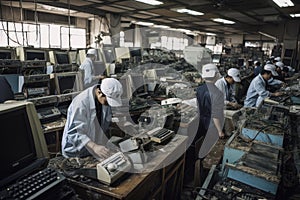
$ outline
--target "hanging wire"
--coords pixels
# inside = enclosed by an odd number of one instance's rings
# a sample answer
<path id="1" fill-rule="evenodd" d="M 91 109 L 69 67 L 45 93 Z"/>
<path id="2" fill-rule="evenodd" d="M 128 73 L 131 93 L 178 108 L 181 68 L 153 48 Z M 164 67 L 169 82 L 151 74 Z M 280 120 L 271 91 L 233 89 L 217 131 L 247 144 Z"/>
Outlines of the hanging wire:
<path id="1" fill-rule="evenodd" d="M 71 29 L 70 24 L 71 24 L 70 11 L 70 0 L 67 1 L 68 5 L 68 34 L 69 38 L 68 36 L 69 41 L 68 39 L 69 45 L 69 49 L 71 49 L 71 32 L 70 27 Z"/>
<path id="2" fill-rule="evenodd" d="M 23 45 L 19 43 L 21 42 L 19 42 L 16 28 L 15 19 L 13 10 L 12 1 L 13 0 L 10 0 L 10 10 L 12 15 L 12 19 L 14 27 L 14 31 L 16 38 L 17 43 L 16 41 L 16 43 L 20 45 Z"/>
<path id="3" fill-rule="evenodd" d="M 14 42 L 15 43 L 17 43 L 17 41 L 16 41 L 9 36 L 8 31 L 8 24 L 7 24 L 5 29 L 3 20 L 3 16 L 2 12 L 3 14 L 2 4 L 2 0 L 0 0 L 0 11 L 1 23 L 3 31 L 7 37 L 8 41 L 10 40 Z"/>
<path id="4" fill-rule="evenodd" d="M 37 6 L 37 0 L 34 0 L 34 7 L 35 5 L 34 12 L 34 17 L 36 29 L 36 36 L 35 41 L 37 44 L 39 37 L 38 25 L 38 21 Z"/>
<path id="5" fill-rule="evenodd" d="M 23 41 L 23 45 L 25 41 L 24 33 L 24 29 L 23 18 L 23 11 L 22 0 L 19 1 L 20 12 L 21 26 L 22 35 Z M 27 44 L 28 46 L 28 40 L 26 37 Z"/>

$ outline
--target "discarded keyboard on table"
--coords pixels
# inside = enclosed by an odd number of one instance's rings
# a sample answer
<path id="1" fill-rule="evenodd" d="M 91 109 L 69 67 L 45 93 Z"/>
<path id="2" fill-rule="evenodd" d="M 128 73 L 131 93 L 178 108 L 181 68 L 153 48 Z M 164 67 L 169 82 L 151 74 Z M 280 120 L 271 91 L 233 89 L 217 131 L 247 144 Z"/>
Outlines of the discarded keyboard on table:
<path id="1" fill-rule="evenodd" d="M 169 139 L 174 135 L 174 131 L 164 128 L 158 127 L 156 128 L 151 130 L 147 132 L 147 136 L 148 134 L 153 142 L 162 143 L 167 140 Z"/>

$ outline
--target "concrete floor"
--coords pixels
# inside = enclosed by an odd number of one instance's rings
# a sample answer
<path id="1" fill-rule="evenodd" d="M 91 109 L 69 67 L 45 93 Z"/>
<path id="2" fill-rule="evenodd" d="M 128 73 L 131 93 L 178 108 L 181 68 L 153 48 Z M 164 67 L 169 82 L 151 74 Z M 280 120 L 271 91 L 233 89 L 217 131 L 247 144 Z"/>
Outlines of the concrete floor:
<path id="1" fill-rule="evenodd" d="M 203 183 L 212 165 L 216 165 L 222 162 L 222 158 L 225 144 L 228 138 L 228 137 L 224 139 L 220 139 L 213 148 L 208 155 L 203 161 L 203 171 L 201 177 L 201 181 L 200 188 Z M 186 167 L 191 169 L 186 171 L 185 172 L 185 176 L 184 180 L 183 191 L 181 197 L 182 200 L 188 200 L 195 199 L 197 194 L 197 187 L 194 186 L 194 174 L 193 167 L 189 166 Z M 188 161 L 187 161 L 187 163 L 193 163 Z"/>

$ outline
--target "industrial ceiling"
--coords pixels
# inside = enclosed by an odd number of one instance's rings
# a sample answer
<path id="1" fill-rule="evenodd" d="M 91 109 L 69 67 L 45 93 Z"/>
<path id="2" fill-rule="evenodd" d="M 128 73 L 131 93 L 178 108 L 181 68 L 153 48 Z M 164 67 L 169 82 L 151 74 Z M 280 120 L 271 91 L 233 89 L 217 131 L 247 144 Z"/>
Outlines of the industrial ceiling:
<path id="1" fill-rule="evenodd" d="M 75 10 L 69 15 L 86 18 L 96 16 L 103 16 L 108 13 L 114 13 L 122 16 L 121 21 L 124 24 L 130 24 L 134 21 L 150 22 L 155 24 L 168 26 L 173 28 L 188 29 L 193 31 L 208 32 L 224 35 L 231 34 L 256 34 L 266 26 L 275 26 L 279 24 L 284 23 L 290 20 L 300 20 L 300 18 L 292 18 L 289 14 L 300 13 L 300 0 L 292 0 L 295 6 L 289 7 L 280 7 L 271 0 L 182 0 L 161 0 L 163 4 L 154 6 L 132 0 L 106 0 L 102 1 L 98 0 L 38 0 L 30 1 L 26 0 L 6 1 L 1 0 L 1 4 L 19 6 L 21 1 L 24 8 L 31 9 L 37 9 L 46 12 L 40 7 L 36 7 L 35 3 Z M 203 13 L 203 15 L 192 15 L 185 13 L 181 13 L 174 11 L 179 8 L 184 8 Z M 234 24 L 225 24 L 213 21 L 216 17 L 229 20 L 235 22 Z M 52 10 L 58 14 L 62 14 L 61 11 Z"/>

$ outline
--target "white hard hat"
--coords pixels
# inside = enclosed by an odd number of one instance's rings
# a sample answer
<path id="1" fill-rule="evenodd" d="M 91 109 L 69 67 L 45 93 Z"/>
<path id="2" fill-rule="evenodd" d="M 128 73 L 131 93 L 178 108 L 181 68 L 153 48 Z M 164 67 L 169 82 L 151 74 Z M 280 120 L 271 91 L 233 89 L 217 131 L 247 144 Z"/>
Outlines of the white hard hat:
<path id="1" fill-rule="evenodd" d="M 279 61 L 275 63 L 275 65 L 281 68 L 282 70 L 285 65 L 283 64 L 285 63 L 283 63 L 280 61 Z"/>
<path id="2" fill-rule="evenodd" d="M 121 106 L 122 105 L 121 96 L 123 92 L 123 89 L 121 83 L 117 80 L 113 78 L 106 78 L 102 80 L 101 87 L 101 93 L 102 91 L 104 95 L 105 94 L 108 104 L 113 107 Z"/>
<path id="3" fill-rule="evenodd" d="M 219 72 L 219 71 L 216 65 L 214 64 L 205 64 L 202 68 L 202 77 L 205 78 L 212 78 L 216 76 L 216 74 L 220 73 Z"/>
<path id="4" fill-rule="evenodd" d="M 281 58 L 279 57 L 277 57 L 273 60 L 277 61 L 281 61 Z"/>
<path id="5" fill-rule="evenodd" d="M 87 54 L 88 55 L 92 55 L 96 56 L 97 55 L 97 51 L 94 49 L 88 49 Z"/>
<path id="6" fill-rule="evenodd" d="M 271 71 L 271 72 L 273 76 L 278 76 L 278 74 L 275 69 L 277 68 L 273 65 L 271 64 L 267 64 L 264 66 L 264 70 Z"/>
<path id="7" fill-rule="evenodd" d="M 257 60 L 255 60 L 254 63 L 255 66 L 257 63 L 261 63 Z"/>
<path id="8" fill-rule="evenodd" d="M 229 69 L 227 74 L 232 77 L 235 82 L 241 82 L 240 75 L 240 71 L 238 69 L 234 68 L 231 68 Z"/>

